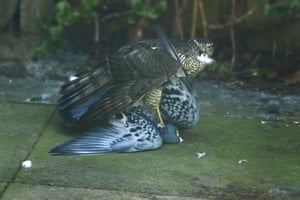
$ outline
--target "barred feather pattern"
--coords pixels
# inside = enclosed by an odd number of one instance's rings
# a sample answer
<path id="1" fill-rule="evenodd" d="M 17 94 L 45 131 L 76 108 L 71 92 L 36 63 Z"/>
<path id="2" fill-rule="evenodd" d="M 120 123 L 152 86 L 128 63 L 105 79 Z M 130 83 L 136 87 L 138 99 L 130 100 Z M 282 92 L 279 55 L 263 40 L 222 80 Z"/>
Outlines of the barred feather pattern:
<path id="1" fill-rule="evenodd" d="M 181 63 L 188 78 L 191 79 L 195 78 L 206 66 L 206 64 L 204 63 L 199 62 L 199 60 L 197 60 L 195 56 L 189 56 L 184 54 L 178 53 L 179 54 L 179 58 Z"/>
<path id="2" fill-rule="evenodd" d="M 162 91 L 159 87 L 158 89 L 154 89 L 146 94 L 143 98 L 143 101 L 145 105 L 152 109 L 156 109 L 159 106 L 161 98 L 162 92 Z"/>

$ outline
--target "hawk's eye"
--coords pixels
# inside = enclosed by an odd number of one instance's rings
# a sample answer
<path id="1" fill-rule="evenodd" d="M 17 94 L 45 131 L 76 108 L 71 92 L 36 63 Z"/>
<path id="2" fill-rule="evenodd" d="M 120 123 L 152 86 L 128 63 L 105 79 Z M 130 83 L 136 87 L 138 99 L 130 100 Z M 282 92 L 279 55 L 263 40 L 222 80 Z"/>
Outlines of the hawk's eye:
<path id="1" fill-rule="evenodd" d="M 208 44 L 207 47 L 207 51 L 212 51 L 213 49 L 213 45 L 212 44 Z"/>

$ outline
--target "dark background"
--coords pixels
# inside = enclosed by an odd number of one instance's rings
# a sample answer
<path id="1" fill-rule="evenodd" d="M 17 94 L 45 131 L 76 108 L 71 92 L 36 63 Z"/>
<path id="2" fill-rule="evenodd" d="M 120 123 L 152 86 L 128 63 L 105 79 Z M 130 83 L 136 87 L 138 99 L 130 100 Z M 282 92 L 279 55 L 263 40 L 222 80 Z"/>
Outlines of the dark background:
<path id="1" fill-rule="evenodd" d="M 98 59 L 105 54 L 114 52 L 120 47 L 136 40 L 150 39 L 156 37 L 154 26 L 158 24 L 167 34 L 170 38 L 178 40 L 203 37 L 211 39 L 215 45 L 214 57 L 217 61 L 216 65 L 210 67 L 201 74 L 200 78 L 225 81 L 230 80 L 240 80 L 244 82 L 257 82 L 257 80 L 282 85 L 282 87 L 299 84 L 300 80 L 299 54 L 300 16 L 300 1 L 294 0 L 277 1 L 257 0 L 130 0 L 123 1 L 115 0 L 82 0 L 78 1 L 56 0 L 30 0 L 26 1 L 18 0 L 0 0 L 1 5 L 0 10 L 0 46 L 2 53 L 0 53 L 0 63 L 10 62 L 17 63 L 20 67 L 25 59 L 38 59 L 60 48 L 68 51 L 86 53 L 90 56 L 88 64 L 92 68 Z M 2 74 L 10 68 L 1 66 L 0 70 Z"/>

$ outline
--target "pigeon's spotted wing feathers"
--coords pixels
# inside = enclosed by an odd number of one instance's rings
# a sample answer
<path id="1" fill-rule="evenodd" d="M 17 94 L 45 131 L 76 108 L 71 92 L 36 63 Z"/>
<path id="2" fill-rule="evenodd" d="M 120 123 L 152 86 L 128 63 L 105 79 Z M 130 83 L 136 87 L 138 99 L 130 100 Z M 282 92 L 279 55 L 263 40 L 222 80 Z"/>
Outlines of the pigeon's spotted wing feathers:
<path id="1" fill-rule="evenodd" d="M 156 121 L 152 118 L 153 114 L 146 112 L 145 108 L 140 106 L 131 108 L 130 111 L 124 113 L 120 113 L 114 116 L 114 118 L 110 120 L 108 125 L 90 128 L 85 134 L 51 149 L 49 153 L 53 155 L 79 155 L 98 154 L 113 153 L 130 152 L 150 150 L 159 148 L 162 144 L 162 140 Z M 176 133 L 167 133 L 171 135 Z"/>

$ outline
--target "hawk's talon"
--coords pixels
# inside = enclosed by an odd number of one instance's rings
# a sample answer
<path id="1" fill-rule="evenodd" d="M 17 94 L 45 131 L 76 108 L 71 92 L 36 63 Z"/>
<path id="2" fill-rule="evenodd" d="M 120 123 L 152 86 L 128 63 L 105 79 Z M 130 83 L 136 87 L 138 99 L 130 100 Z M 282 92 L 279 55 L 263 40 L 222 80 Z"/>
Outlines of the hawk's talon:
<path id="1" fill-rule="evenodd" d="M 176 129 L 175 133 L 176 135 L 179 139 L 179 143 L 185 142 L 183 141 L 185 140 L 181 137 L 178 129 Z"/>
<path id="2" fill-rule="evenodd" d="M 183 138 L 179 136 L 178 139 L 179 137 L 179 143 L 183 143 L 184 141 L 184 139 Z"/>
<path id="3" fill-rule="evenodd" d="M 120 114 L 122 115 L 122 119 L 120 120 L 126 128 L 127 126 L 128 128 L 128 119 L 126 115 L 124 114 L 126 113 L 121 112 Z"/>
<path id="4" fill-rule="evenodd" d="M 159 129 L 165 128 L 165 126 L 163 124 L 159 123 L 157 124 L 157 128 L 161 128 Z"/>

